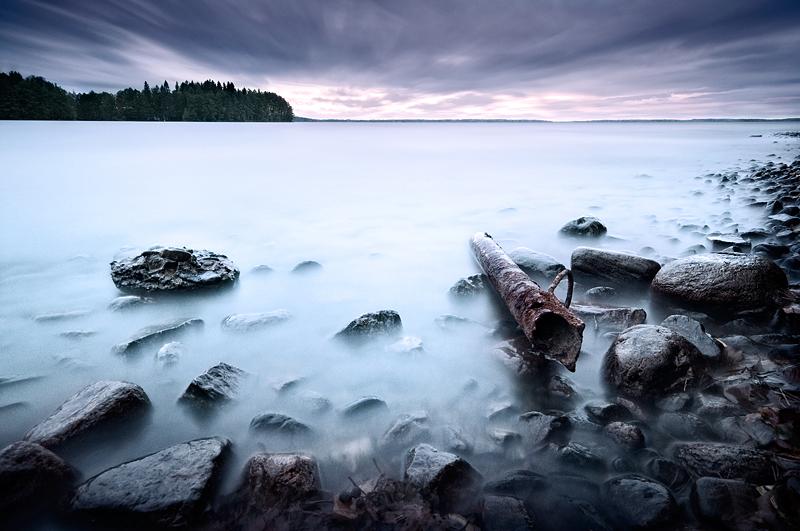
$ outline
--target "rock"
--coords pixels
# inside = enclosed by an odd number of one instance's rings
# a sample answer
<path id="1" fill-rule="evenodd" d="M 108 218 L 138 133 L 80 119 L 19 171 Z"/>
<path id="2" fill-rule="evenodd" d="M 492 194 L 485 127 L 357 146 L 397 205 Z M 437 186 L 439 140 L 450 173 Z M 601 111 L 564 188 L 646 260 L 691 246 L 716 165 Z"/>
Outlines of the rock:
<path id="1" fill-rule="evenodd" d="M 427 444 L 419 444 L 408 451 L 405 458 L 404 473 L 404 479 L 421 491 L 422 495 L 430 500 L 432 504 L 443 512 L 456 511 L 474 494 L 482 481 L 481 475 L 465 460 L 451 453 L 442 452 Z"/>
<path id="2" fill-rule="evenodd" d="M 644 309 L 638 308 L 614 307 L 593 306 L 574 304 L 569 308 L 573 312 L 585 322 L 590 329 L 593 328 L 596 332 L 603 331 L 621 331 L 632 326 L 643 324 L 646 320 L 646 313 Z"/>
<path id="3" fill-rule="evenodd" d="M 489 493 L 514 496 L 521 498 L 527 498 L 536 491 L 540 491 L 548 487 L 547 479 L 542 475 L 529 470 L 522 469 L 520 470 L 513 470 L 505 474 L 502 478 L 486 483 L 484 490 Z"/>
<path id="4" fill-rule="evenodd" d="M 665 327 L 649 325 L 639 325 L 630 328 L 621 333 L 610 347 L 603 360 L 603 378 L 610 387 L 623 395 L 636 399 L 659 398 L 668 393 L 693 387 L 703 375 L 703 364 L 702 355 L 697 348 L 680 335 Z"/>
<path id="5" fill-rule="evenodd" d="M 428 416 L 424 411 L 419 413 L 407 414 L 401 415 L 386 431 L 381 438 L 380 443 L 382 447 L 401 448 L 405 449 L 422 442 L 429 442 L 432 438 L 432 434 L 429 427 Z"/>
<path id="6" fill-rule="evenodd" d="M 603 483 L 602 489 L 605 501 L 609 506 L 615 518 L 624 528 L 633 529 L 652 529 L 665 526 L 674 520 L 678 513 L 678 505 L 669 490 L 662 484 L 646 477 L 634 474 L 627 474 L 612 478 Z"/>
<path id="7" fill-rule="evenodd" d="M 280 505 L 293 501 L 306 499 L 320 491 L 320 478 L 318 465 L 314 457 L 295 453 L 260 453 L 251 457 L 246 464 L 243 482 L 239 490 L 244 493 L 250 505 L 262 511 L 266 511 L 276 505 Z"/>
<path id="8" fill-rule="evenodd" d="M 86 387 L 67 400 L 49 417 L 35 426 L 26 434 L 25 439 L 48 448 L 57 447 L 117 422 L 129 419 L 142 413 L 150 408 L 150 400 L 142 388 L 135 384 L 119 381 L 100 381 Z"/>
<path id="9" fill-rule="evenodd" d="M 260 330 L 286 321 L 291 318 L 291 314 L 286 310 L 281 309 L 270 312 L 234 314 L 228 316 L 223 319 L 221 325 L 224 330 L 231 332 L 250 332 Z"/>
<path id="10" fill-rule="evenodd" d="M 699 518 L 704 522 L 719 525 L 726 529 L 755 529 L 746 523 L 758 510 L 758 499 L 759 495 L 754 486 L 740 480 L 721 479 L 714 477 L 701 477 L 693 485 L 691 495 L 692 504 Z"/>
<path id="11" fill-rule="evenodd" d="M 78 340 L 94 336 L 97 332 L 90 330 L 70 330 L 59 333 L 59 336 L 62 337 L 73 340 Z"/>
<path id="12" fill-rule="evenodd" d="M 474 327 L 478 329 L 487 329 L 484 325 L 474 320 L 459 316 L 447 314 L 439 316 L 435 320 L 436 324 L 443 330 L 450 331 L 455 331 L 458 329 L 469 327 Z"/>
<path id="13" fill-rule="evenodd" d="M 56 312 L 41 314 L 34 317 L 34 321 L 39 322 L 50 322 L 70 320 L 83 317 L 91 313 L 87 310 L 71 310 L 73 311 Z"/>
<path id="14" fill-rule="evenodd" d="M 584 296 L 587 301 L 591 303 L 603 303 L 613 299 L 617 296 L 617 290 L 609 286 L 598 286 L 586 290 Z"/>
<path id="15" fill-rule="evenodd" d="M 343 409 L 342 414 L 344 417 L 351 418 L 360 417 L 364 415 L 368 415 L 387 412 L 388 408 L 387 403 L 375 396 L 366 396 L 360 398 L 349 404 Z"/>
<path id="16" fill-rule="evenodd" d="M 387 350 L 391 352 L 406 354 L 411 353 L 418 353 L 424 351 L 422 338 L 414 336 L 404 336 L 397 341 L 388 346 L 387 345 Z"/>
<path id="17" fill-rule="evenodd" d="M 567 268 L 563 264 L 559 263 L 555 258 L 547 254 L 538 252 L 525 247 L 517 247 L 508 253 L 511 259 L 533 280 L 546 288 L 553 279 L 562 271 Z"/>
<path id="18" fill-rule="evenodd" d="M 669 412 L 661 415 L 659 422 L 662 429 L 672 437 L 679 440 L 693 440 L 714 439 L 713 429 L 701 418 L 691 413 L 677 412 Z"/>
<path id="19" fill-rule="evenodd" d="M 680 258 L 665 265 L 654 278 L 651 286 L 654 294 L 682 307 L 724 314 L 775 306 L 778 297 L 788 285 L 787 277 L 780 268 L 769 260 L 759 256 L 721 253 L 715 253 L 699 256 Z"/>
<path id="20" fill-rule="evenodd" d="M 451 452 L 455 452 L 459 454 L 464 454 L 471 453 L 473 449 L 473 445 L 468 441 L 466 436 L 461 429 L 451 425 L 445 425 L 442 430 L 442 437 L 444 448 Z"/>
<path id="21" fill-rule="evenodd" d="M 629 291 L 647 287 L 660 269 L 661 265 L 656 261 L 629 253 L 585 247 L 578 247 L 573 251 L 571 259 L 571 266 L 576 282 L 587 285 L 597 282 L 625 291 Z"/>
<path id="22" fill-rule="evenodd" d="M 549 415 L 539 412 L 533 411 L 522 414 L 520 420 L 526 428 L 527 439 L 534 445 L 541 445 L 549 443 L 566 444 L 572 431 L 572 426 L 569 420 L 566 416 L 559 416 Z"/>
<path id="23" fill-rule="evenodd" d="M 655 457 L 647 462 L 645 469 L 648 475 L 669 487 L 676 489 L 686 484 L 690 478 L 688 473 L 684 468 L 674 461 L 659 457 Z"/>
<path id="24" fill-rule="evenodd" d="M 602 425 L 617 421 L 625 421 L 633 418 L 633 416 L 627 408 L 619 404 L 604 402 L 590 402 L 583 407 L 591 420 Z"/>
<path id="25" fill-rule="evenodd" d="M 182 343 L 175 341 L 164 344 L 158 351 L 155 356 L 156 363 L 166 366 L 175 365 L 184 354 L 184 347 Z"/>
<path id="26" fill-rule="evenodd" d="M 238 394 L 240 383 L 248 374 L 244 371 L 225 362 L 212 367 L 192 381 L 179 399 L 180 402 L 206 408 L 218 406 L 235 399 Z"/>
<path id="27" fill-rule="evenodd" d="M 523 502 L 511 496 L 505 496 L 487 495 L 484 499 L 482 514 L 483 525 L 481 529 L 488 531 L 527 531 L 535 529 L 533 519 L 527 511 Z"/>
<path id="28" fill-rule="evenodd" d="M 239 271 L 226 256 L 203 250 L 195 250 L 184 248 L 169 248 L 155 247 L 134 257 L 112 261 L 110 265 L 112 279 L 117 288 L 124 292 L 134 293 L 149 292 L 183 291 L 224 286 L 233 284 L 239 276 Z"/>
<path id="29" fill-rule="evenodd" d="M 745 249 L 750 249 L 750 242 L 737 234 L 721 234 L 719 235 L 710 235 L 706 237 L 712 245 L 712 251 L 719 251 L 732 246 L 738 246 Z"/>
<path id="30" fill-rule="evenodd" d="M 251 432 L 264 435 L 269 435 L 288 436 L 292 437 L 297 436 L 307 436 L 312 433 L 312 429 L 307 425 L 289 416 L 277 413 L 263 413 L 256 416 L 251 420 L 250 427 Z"/>
<path id="31" fill-rule="evenodd" d="M 452 296 L 459 297 L 471 297 L 487 291 L 488 287 L 488 280 L 486 276 L 482 274 L 476 274 L 459 280 L 450 288 L 449 292 Z"/>
<path id="32" fill-rule="evenodd" d="M 378 312 L 364 314 L 352 321 L 343 329 L 336 334 L 335 338 L 351 341 L 359 342 L 373 339 L 381 337 L 387 337 L 400 333 L 402 329 L 402 324 L 400 316 L 396 311 L 390 310 L 382 310 Z"/>
<path id="33" fill-rule="evenodd" d="M 753 247 L 752 252 L 759 255 L 774 259 L 780 258 L 786 256 L 790 251 L 790 247 L 786 245 L 774 243 L 762 243 Z"/>
<path id="34" fill-rule="evenodd" d="M 522 442 L 522 435 L 512 430 L 494 428 L 489 430 L 487 434 L 490 440 L 498 446 L 502 448 L 508 448 Z"/>
<path id="35" fill-rule="evenodd" d="M 605 426 L 605 434 L 616 444 L 627 449 L 632 450 L 643 448 L 645 444 L 645 440 L 644 435 L 639 427 L 630 423 L 616 421 L 618 422 L 612 422 Z"/>
<path id="36" fill-rule="evenodd" d="M 78 487 L 71 501 L 71 509 L 78 515 L 87 519 L 106 521 L 142 529 L 154 528 L 184 528 L 192 526 L 207 506 L 224 460 L 229 451 L 230 443 L 227 439 L 209 438 L 181 443 L 158 452 L 111 468 L 90 479 Z"/>
<path id="37" fill-rule="evenodd" d="M 571 442 L 559 450 L 559 459 L 562 463 L 580 470 L 601 470 L 605 468 L 605 463 L 603 459 L 585 446 L 575 442 Z"/>
<path id="38" fill-rule="evenodd" d="M 740 406 L 724 398 L 703 394 L 699 394 L 696 399 L 696 412 L 698 416 L 705 417 L 718 418 L 723 417 L 743 415 L 745 412 Z"/>
<path id="39" fill-rule="evenodd" d="M 107 308 L 112 311 L 121 311 L 130 309 L 139 306 L 152 303 L 153 300 L 149 298 L 133 295 L 129 295 L 117 297 L 110 302 Z"/>
<path id="40" fill-rule="evenodd" d="M 274 272 L 273 268 L 267 265 L 263 264 L 255 266 L 251 269 L 251 273 L 256 274 L 263 275 L 268 274 Z"/>
<path id="41" fill-rule="evenodd" d="M 297 274 L 302 274 L 314 272 L 318 271 L 322 269 L 322 265 L 318 262 L 314 261 L 302 261 L 293 268 L 291 272 Z"/>
<path id="42" fill-rule="evenodd" d="M 669 412 L 675 412 L 684 410 L 692 401 L 692 397 L 687 393 L 674 393 L 657 401 L 656 406 L 659 410 Z"/>
<path id="43" fill-rule="evenodd" d="M 302 406 L 306 410 L 313 415 L 320 415 L 332 409 L 332 402 L 318 393 L 313 391 L 304 391 L 294 398 L 293 397 L 293 402 Z"/>
<path id="44" fill-rule="evenodd" d="M 740 479 L 761 485 L 774 483 L 775 479 L 773 470 L 774 462 L 772 454 L 768 452 L 740 446 L 722 443 L 698 442 L 675 443 L 672 449 L 673 456 L 676 461 L 698 476 L 706 476 L 719 477 L 725 479 Z"/>
<path id="45" fill-rule="evenodd" d="M 560 233 L 568 236 L 579 237 L 589 237 L 594 238 L 606 235 L 607 229 L 603 223 L 597 218 L 589 216 L 584 216 L 571 221 L 567 223 L 560 229 Z"/>
<path id="46" fill-rule="evenodd" d="M 199 330 L 203 328 L 204 324 L 203 319 L 180 319 L 146 327 L 140 330 L 127 340 L 114 346 L 113 351 L 118 354 L 125 355 L 136 354 L 143 348 L 150 345 L 180 336 L 188 331 Z"/>
<path id="47" fill-rule="evenodd" d="M 0 450 L 0 510 L 4 516 L 0 517 L 0 523 L 13 513 L 18 513 L 23 509 L 55 505 L 63 495 L 67 493 L 70 484 L 76 476 L 76 472 L 68 464 L 55 454 L 38 444 L 24 441 L 14 443 Z"/>
<path id="48" fill-rule="evenodd" d="M 715 362 L 720 360 L 722 350 L 720 345 L 710 334 L 706 333 L 704 326 L 699 322 L 687 316 L 681 315 L 671 315 L 662 321 L 661 326 L 668 328 L 678 333 L 694 345 L 709 362 Z"/>

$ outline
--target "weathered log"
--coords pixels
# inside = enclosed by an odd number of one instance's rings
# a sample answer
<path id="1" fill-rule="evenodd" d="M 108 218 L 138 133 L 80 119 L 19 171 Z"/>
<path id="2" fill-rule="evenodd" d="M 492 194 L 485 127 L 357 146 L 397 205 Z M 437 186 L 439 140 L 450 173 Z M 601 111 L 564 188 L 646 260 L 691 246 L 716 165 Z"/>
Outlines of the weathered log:
<path id="1" fill-rule="evenodd" d="M 492 238 L 489 234 L 481 232 L 473 236 L 471 243 L 473 252 L 481 268 L 533 346 L 534 351 L 548 359 L 558 361 L 569 370 L 574 372 L 582 341 L 582 336 L 585 325 L 583 321 L 567 308 L 571 298 L 572 282 L 571 274 L 566 275 L 570 283 L 566 304 L 562 303 L 553 293 L 558 283 L 565 275 L 559 275 L 547 291 L 543 289 L 526 275 Z"/>

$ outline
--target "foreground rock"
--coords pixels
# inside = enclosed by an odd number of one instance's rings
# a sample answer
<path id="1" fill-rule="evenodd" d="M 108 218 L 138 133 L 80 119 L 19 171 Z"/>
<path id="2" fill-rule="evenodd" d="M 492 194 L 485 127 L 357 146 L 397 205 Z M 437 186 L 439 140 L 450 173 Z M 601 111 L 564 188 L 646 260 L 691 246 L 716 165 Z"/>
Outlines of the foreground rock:
<path id="1" fill-rule="evenodd" d="M 351 322 L 342 330 L 335 334 L 335 338 L 352 342 L 362 342 L 381 337 L 389 337 L 399 333 L 402 329 L 402 322 L 398 312 L 391 310 L 383 310 L 378 312 L 364 314 Z"/>
<path id="2" fill-rule="evenodd" d="M 774 460 L 771 453 L 746 447 L 721 443 L 693 442 L 675 444 L 672 449 L 674 459 L 689 470 L 699 476 L 708 476 L 726 479 L 741 479 L 759 485 L 775 483 Z"/>
<path id="3" fill-rule="evenodd" d="M 748 524 L 748 518 L 752 518 L 757 511 L 757 500 L 759 495 L 754 486 L 742 481 L 716 478 L 712 477 L 702 477 L 697 480 L 692 488 L 691 497 L 692 503 L 700 519 L 705 522 L 721 526 L 727 529 L 751 529 L 756 527 Z"/>
<path id="4" fill-rule="evenodd" d="M 482 514 L 483 525 L 482 529 L 489 531 L 527 531 L 535 529 L 534 524 L 534 520 L 530 515 L 522 501 L 510 496 L 487 495 L 484 499 Z"/>
<path id="5" fill-rule="evenodd" d="M 669 263 L 660 270 L 652 282 L 652 289 L 654 294 L 682 307 L 724 314 L 740 311 L 752 310 L 775 306 L 779 297 L 788 284 L 786 276 L 782 270 L 771 261 L 760 256 L 725 253 L 716 253 L 682 258 Z"/>
<path id="6" fill-rule="evenodd" d="M 604 498 L 611 508 L 614 518 L 623 528 L 632 529 L 650 529 L 657 528 L 667 525 L 677 516 L 678 506 L 670 491 L 662 484 L 646 477 L 632 474 L 612 478 L 606 481 L 603 485 Z"/>
<path id="7" fill-rule="evenodd" d="M 607 231 L 606 227 L 598 218 L 589 216 L 584 216 L 571 221 L 567 223 L 560 229 L 560 233 L 568 236 L 579 237 L 591 237 L 595 238 L 605 235 Z"/>
<path id="8" fill-rule="evenodd" d="M 157 528 L 189 528 L 207 506 L 230 444 L 227 439 L 209 438 L 178 444 L 156 453 L 117 466 L 99 474 L 78 487 L 71 501 L 71 509 L 82 518 L 98 522 L 110 522 L 140 529 Z"/>
<path id="9" fill-rule="evenodd" d="M 234 283 L 239 275 L 239 271 L 226 256 L 208 251 L 174 247 L 164 248 L 159 247 L 145 251 L 135 257 L 112 261 L 110 265 L 112 279 L 117 288 L 122 291 L 131 293 L 152 292 L 186 291 L 204 288 L 220 287 Z"/>
<path id="10" fill-rule="evenodd" d="M 571 259 L 571 266 L 576 282 L 586 285 L 597 285 L 610 286 L 623 291 L 630 291 L 636 289 L 646 289 L 661 267 L 656 261 L 629 253 L 585 247 L 579 247 L 573 251 Z"/>
<path id="11" fill-rule="evenodd" d="M 212 408 L 234 400 L 238 394 L 241 381 L 247 376 L 246 372 L 234 366 L 224 363 L 220 363 L 196 378 L 191 382 L 178 401 L 204 408 Z"/>
<path id="12" fill-rule="evenodd" d="M 512 260 L 533 280 L 538 283 L 546 286 L 562 271 L 567 268 L 559 262 L 553 257 L 547 254 L 538 252 L 525 247 L 517 247 L 508 253 Z"/>
<path id="13" fill-rule="evenodd" d="M 705 329 L 701 323 L 687 316 L 681 315 L 673 315 L 666 318 L 660 325 L 670 329 L 680 334 L 694 345 L 708 361 L 719 361 L 722 349 L 719 344 L 710 334 L 706 333 Z"/>
<path id="14" fill-rule="evenodd" d="M 420 444 L 408 451 L 405 458 L 404 479 L 421 490 L 422 495 L 434 503 L 436 507 L 443 511 L 457 510 L 470 500 L 482 481 L 481 475 L 465 460 L 451 453 L 442 452 L 427 444 Z"/>
<path id="15" fill-rule="evenodd" d="M 286 321 L 291 318 L 291 314 L 286 310 L 281 309 L 269 312 L 234 314 L 228 316 L 223 319 L 221 325 L 224 330 L 232 332 L 250 332 L 260 330 Z"/>
<path id="16" fill-rule="evenodd" d="M 70 483 L 76 475 L 75 471 L 59 457 L 40 445 L 31 442 L 19 441 L 0 450 L 0 513 L 7 515 L 28 508 L 54 505 L 68 490 Z M 0 516 L 0 524 L 4 520 L 5 516 Z"/>
<path id="17" fill-rule="evenodd" d="M 645 322 L 647 317 L 645 310 L 641 308 L 615 307 L 596 306 L 573 304 L 569 309 L 584 321 L 589 329 L 593 329 L 598 332 L 603 331 L 620 331 Z"/>
<path id="18" fill-rule="evenodd" d="M 141 414 L 150 407 L 150 400 L 142 388 L 135 384 L 119 381 L 100 381 L 83 389 L 66 401 L 49 417 L 31 429 L 25 436 L 25 440 L 37 443 L 48 448 L 56 447 L 116 422 Z"/>
<path id="19" fill-rule="evenodd" d="M 616 392 L 634 399 L 656 399 L 675 391 L 682 391 L 696 385 L 703 375 L 703 363 L 702 354 L 685 338 L 665 327 L 649 325 L 638 325 L 623 331 L 612 344 L 606 353 L 603 362 L 603 379 Z"/>
<path id="20" fill-rule="evenodd" d="M 261 510 L 268 510 L 274 506 L 297 500 L 305 499 L 319 491 L 320 487 L 319 467 L 315 459 L 310 456 L 292 453 L 260 453 L 251 457 L 245 466 L 245 475 L 239 491 L 243 491 L 250 505 Z"/>
<path id="21" fill-rule="evenodd" d="M 145 347 L 157 343 L 180 336 L 185 333 L 192 330 L 201 330 L 205 323 L 200 319 L 179 319 L 160 324 L 149 326 L 140 330 L 127 340 L 114 346 L 113 350 L 115 353 L 124 355 L 135 354 Z"/>

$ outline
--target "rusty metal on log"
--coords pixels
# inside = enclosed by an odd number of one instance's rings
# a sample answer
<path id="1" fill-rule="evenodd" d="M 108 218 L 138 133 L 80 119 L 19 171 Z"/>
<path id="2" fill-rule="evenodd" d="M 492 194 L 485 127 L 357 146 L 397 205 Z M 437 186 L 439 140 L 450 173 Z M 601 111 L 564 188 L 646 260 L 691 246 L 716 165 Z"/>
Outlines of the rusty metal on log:
<path id="1" fill-rule="evenodd" d="M 581 348 L 584 322 L 568 309 L 572 293 L 572 277 L 570 272 L 561 274 L 554 280 L 549 289 L 544 290 L 526 274 L 520 268 L 488 234 L 481 232 L 473 236 L 471 243 L 473 252 L 481 268 L 521 328 L 536 352 L 548 359 L 558 361 L 573 373 Z M 566 276 L 569 282 L 566 304 L 561 302 L 555 295 L 554 291 L 558 284 Z"/>

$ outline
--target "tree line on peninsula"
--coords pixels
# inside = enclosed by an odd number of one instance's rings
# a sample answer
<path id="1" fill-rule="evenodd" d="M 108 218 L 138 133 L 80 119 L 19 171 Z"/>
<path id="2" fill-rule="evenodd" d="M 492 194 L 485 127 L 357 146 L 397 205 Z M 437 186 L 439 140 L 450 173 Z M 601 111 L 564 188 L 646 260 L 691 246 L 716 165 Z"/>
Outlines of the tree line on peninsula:
<path id="1" fill-rule="evenodd" d="M 249 122 L 293 121 L 292 106 L 282 97 L 274 93 L 235 87 L 233 83 L 208 80 L 203 82 L 185 81 L 171 88 L 167 82 L 151 87 L 146 81 L 142 90 L 127 88 L 114 93 L 106 92 L 71 93 L 39 76 L 23 77 L 19 72 L 0 73 L 0 120 L 76 120 L 99 121 L 212 121 Z"/>

